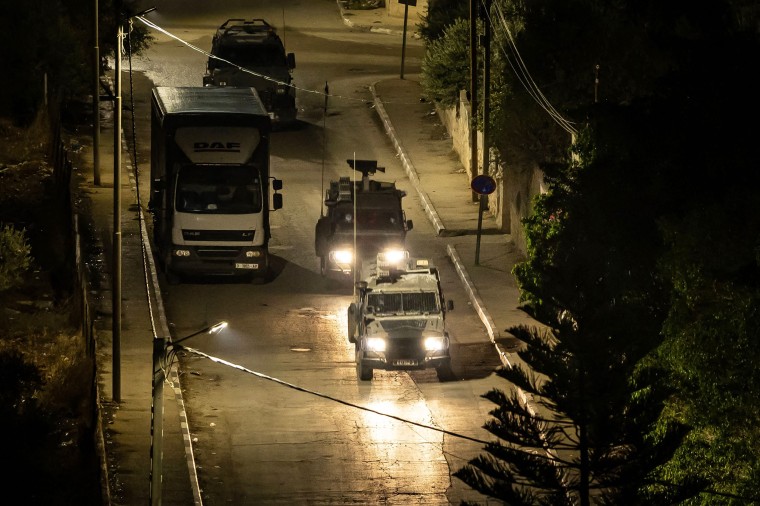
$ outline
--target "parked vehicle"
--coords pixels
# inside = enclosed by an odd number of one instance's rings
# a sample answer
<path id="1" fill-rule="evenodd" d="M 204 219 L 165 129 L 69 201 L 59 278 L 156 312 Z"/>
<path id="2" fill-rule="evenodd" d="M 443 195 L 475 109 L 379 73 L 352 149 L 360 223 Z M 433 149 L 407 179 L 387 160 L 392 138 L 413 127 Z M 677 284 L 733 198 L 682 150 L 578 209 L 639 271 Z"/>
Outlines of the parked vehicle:
<path id="1" fill-rule="evenodd" d="M 212 40 L 211 53 L 207 63 L 207 69 L 203 79 L 204 86 L 254 87 L 257 91 L 272 119 L 278 123 L 285 124 L 295 122 L 297 113 L 295 89 L 293 85 L 292 72 L 295 67 L 295 53 L 286 53 L 284 45 L 275 28 L 263 19 L 242 19 L 236 18 L 225 21 L 217 30 Z"/>
<path id="2" fill-rule="evenodd" d="M 271 273 L 268 246 L 270 235 L 269 212 L 282 207 L 281 181 L 270 177 L 270 140 L 271 120 L 254 89 L 244 88 L 155 87 L 152 94 L 151 153 L 151 191 L 150 208 L 153 215 L 153 237 L 159 260 L 170 283 L 180 282 L 183 275 L 244 275 L 252 277 L 266 277 Z"/>
<path id="3" fill-rule="evenodd" d="M 365 267 L 366 274 L 362 281 L 358 283 L 356 300 L 348 306 L 347 331 L 349 341 L 355 344 L 355 355 L 357 375 L 360 380 L 367 381 L 372 380 L 374 369 L 395 370 L 407 370 L 435 368 L 440 380 L 449 380 L 453 375 L 451 367 L 450 340 L 445 323 L 446 312 L 454 309 L 453 301 L 446 301 L 441 286 L 438 270 L 425 259 L 410 259 L 407 252 L 378 253 L 376 263 Z"/>
<path id="4" fill-rule="evenodd" d="M 351 280 L 355 269 L 359 272 L 362 260 L 369 259 L 374 261 L 378 252 L 388 250 L 404 250 L 406 233 L 414 228 L 412 220 L 406 220 L 401 201 L 407 193 L 396 188 L 395 183 L 376 181 L 369 177 L 379 171 L 384 172 L 384 167 L 378 167 L 375 160 L 349 160 L 347 164 L 362 175 L 361 180 L 353 180 L 348 177 L 340 177 L 338 181 L 331 181 L 324 200 L 327 213 L 320 217 L 315 227 L 315 251 L 320 260 L 321 274 L 333 273 Z"/>

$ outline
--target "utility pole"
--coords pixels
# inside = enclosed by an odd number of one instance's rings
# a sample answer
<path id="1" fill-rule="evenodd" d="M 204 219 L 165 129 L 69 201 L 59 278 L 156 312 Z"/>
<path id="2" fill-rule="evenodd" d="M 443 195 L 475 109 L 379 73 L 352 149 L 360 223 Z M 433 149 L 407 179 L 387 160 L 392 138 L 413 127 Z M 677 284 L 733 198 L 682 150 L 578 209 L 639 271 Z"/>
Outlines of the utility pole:
<path id="1" fill-rule="evenodd" d="M 490 116 L 490 61 L 491 53 L 490 49 L 491 37 L 490 12 L 491 0 L 485 0 L 483 20 L 485 28 L 482 43 L 484 49 L 483 110 L 483 163 L 482 174 L 488 176 L 490 171 L 490 145 L 489 138 L 490 130 L 489 126 Z M 488 194 L 479 193 L 478 233 L 476 241 L 475 260 L 475 265 L 479 265 L 480 254 L 481 236 L 483 213 L 488 209 Z"/>
<path id="2" fill-rule="evenodd" d="M 405 5 L 404 12 L 403 32 L 402 47 L 401 62 L 400 79 L 404 80 L 404 66 L 405 58 L 406 40 L 407 26 L 408 12 L 409 6 L 416 6 L 416 0 L 397 0 L 401 3 Z"/>
<path id="3" fill-rule="evenodd" d="M 94 0 L 94 40 L 93 69 L 94 73 L 93 102 L 93 174 L 95 186 L 100 186 L 100 154 L 99 150 L 100 136 L 100 128 L 99 105 L 100 100 L 99 81 L 100 62 L 99 45 L 99 23 L 98 0 Z"/>
<path id="4" fill-rule="evenodd" d="M 120 340 L 121 336 L 122 260 L 121 202 L 121 136 L 122 128 L 121 73 L 121 52 L 124 36 L 120 8 L 120 2 L 116 2 L 117 33 L 115 53 L 114 141 L 113 207 L 113 247 L 112 290 L 112 345 L 113 367 L 113 400 L 118 403 L 121 399 L 121 393 Z"/>
<path id="5" fill-rule="evenodd" d="M 484 0 L 484 35 L 483 39 L 484 55 L 484 72 L 483 93 L 484 97 L 483 104 L 483 137 L 484 141 L 483 150 L 483 174 L 489 175 L 490 169 L 490 109 L 491 105 L 490 100 L 491 44 L 491 31 L 490 16 L 491 0 Z"/>
<path id="6" fill-rule="evenodd" d="M 477 118 L 478 104 L 477 97 L 478 93 L 477 84 L 477 32 L 478 0 L 470 0 L 470 76 L 471 80 L 470 87 L 470 105 L 471 159 L 471 176 L 474 177 L 479 173 L 478 165 L 477 132 Z M 479 198 L 479 194 L 472 192 L 472 202 L 477 202 Z"/>

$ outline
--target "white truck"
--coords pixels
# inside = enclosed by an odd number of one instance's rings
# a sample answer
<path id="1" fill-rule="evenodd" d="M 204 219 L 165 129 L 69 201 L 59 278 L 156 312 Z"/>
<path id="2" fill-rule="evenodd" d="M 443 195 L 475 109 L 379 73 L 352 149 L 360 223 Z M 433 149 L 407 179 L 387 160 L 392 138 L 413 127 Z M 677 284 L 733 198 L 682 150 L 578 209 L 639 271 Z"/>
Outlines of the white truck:
<path id="1" fill-rule="evenodd" d="M 150 209 L 153 216 L 154 243 L 168 282 L 172 284 L 179 282 L 187 275 L 225 275 L 267 278 L 271 273 L 268 246 L 270 236 L 269 211 L 282 208 L 281 181 L 270 177 L 270 160 L 269 141 L 271 121 L 255 90 L 246 88 L 155 87 L 152 96 L 151 157 L 151 192 Z"/>
<path id="2" fill-rule="evenodd" d="M 453 301 L 446 301 L 442 292 L 438 269 L 432 266 L 428 260 L 410 258 L 407 251 L 379 252 L 375 263 L 365 267 L 365 277 L 358 283 L 356 300 L 348 306 L 348 340 L 355 345 L 355 358 L 358 378 L 363 381 L 372 380 L 374 369 L 395 370 L 409 370 L 435 368 L 440 380 L 452 379 L 450 340 L 445 323 L 446 312 L 454 309 Z"/>

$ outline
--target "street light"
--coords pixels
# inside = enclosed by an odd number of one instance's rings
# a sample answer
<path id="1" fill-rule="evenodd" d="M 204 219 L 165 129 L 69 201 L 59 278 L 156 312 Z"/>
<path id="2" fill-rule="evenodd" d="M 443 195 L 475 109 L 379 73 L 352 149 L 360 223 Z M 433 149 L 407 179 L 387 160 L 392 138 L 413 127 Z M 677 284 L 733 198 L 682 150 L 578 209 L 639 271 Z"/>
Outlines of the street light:
<path id="1" fill-rule="evenodd" d="M 155 336 L 153 342 L 152 396 L 151 419 L 151 454 L 150 477 L 150 505 L 161 505 L 162 490 L 163 424 L 163 385 L 166 378 L 166 370 L 172 366 L 170 358 L 176 350 L 174 349 L 181 342 L 204 333 L 212 334 L 217 333 L 227 327 L 227 321 L 222 321 L 174 341 L 165 337 Z"/>

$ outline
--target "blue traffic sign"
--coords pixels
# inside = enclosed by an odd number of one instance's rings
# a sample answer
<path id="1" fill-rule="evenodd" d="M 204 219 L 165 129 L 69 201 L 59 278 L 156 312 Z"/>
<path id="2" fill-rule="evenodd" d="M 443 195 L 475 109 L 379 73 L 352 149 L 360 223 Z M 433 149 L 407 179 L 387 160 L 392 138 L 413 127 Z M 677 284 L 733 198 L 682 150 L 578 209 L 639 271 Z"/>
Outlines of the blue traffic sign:
<path id="1" fill-rule="evenodd" d="M 471 184 L 471 189 L 476 193 L 483 195 L 488 195 L 492 193 L 496 190 L 496 182 L 493 177 L 484 174 L 476 176 L 472 179 Z"/>

